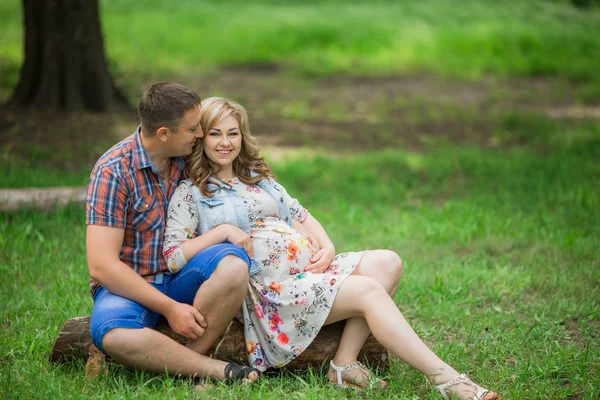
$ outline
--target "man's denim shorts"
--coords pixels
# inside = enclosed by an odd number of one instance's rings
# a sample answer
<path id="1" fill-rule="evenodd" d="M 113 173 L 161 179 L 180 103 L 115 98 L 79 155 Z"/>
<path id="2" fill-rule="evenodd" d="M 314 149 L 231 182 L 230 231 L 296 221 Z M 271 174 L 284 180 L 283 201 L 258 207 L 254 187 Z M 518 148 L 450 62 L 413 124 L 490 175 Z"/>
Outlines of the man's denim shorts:
<path id="1" fill-rule="evenodd" d="M 102 338 L 105 333 L 114 328 L 120 328 L 141 329 L 145 327 L 154 328 L 161 317 L 159 313 L 152 311 L 133 301 L 111 293 L 103 287 L 99 287 L 94 294 L 94 305 L 91 316 L 90 329 L 93 343 L 103 352 L 102 343 Z M 201 251 L 190 260 L 181 271 L 175 274 L 165 271 L 162 285 L 151 283 L 157 289 L 176 301 L 181 303 L 192 304 L 196 294 L 201 285 L 211 276 L 220 261 L 227 255 L 235 255 L 250 265 L 250 259 L 246 253 L 241 247 L 230 244 L 219 244 Z"/>

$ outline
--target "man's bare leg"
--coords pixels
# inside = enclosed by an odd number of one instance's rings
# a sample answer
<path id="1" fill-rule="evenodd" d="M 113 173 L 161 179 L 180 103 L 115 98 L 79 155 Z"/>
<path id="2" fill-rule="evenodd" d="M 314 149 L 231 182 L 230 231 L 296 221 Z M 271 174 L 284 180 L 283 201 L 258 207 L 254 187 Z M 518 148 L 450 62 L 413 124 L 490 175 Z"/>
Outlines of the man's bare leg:
<path id="1" fill-rule="evenodd" d="M 225 330 L 239 309 L 248 291 L 248 264 L 236 257 L 231 255 L 225 257 L 218 265 L 208 280 L 203 284 L 197 293 L 193 304 L 206 319 L 207 327 L 203 335 L 197 339 L 188 341 L 187 347 L 201 354 L 205 354 Z"/>
<path id="2" fill-rule="evenodd" d="M 113 329 L 104 334 L 102 342 L 104 350 L 115 360 L 127 366 L 155 372 L 167 373 L 171 375 L 194 376 L 219 380 L 224 380 L 224 369 L 227 363 L 207 357 L 203 355 L 212 345 L 227 326 L 240 306 L 247 292 L 248 278 L 248 265 L 236 256 L 226 256 L 218 265 L 209 279 L 201 287 L 194 300 L 194 304 L 207 320 L 207 327 L 201 338 L 189 342 L 187 347 L 152 329 L 127 329 L 121 328 Z M 250 381 L 255 381 L 259 376 L 254 372 L 249 375 Z"/>
<path id="3" fill-rule="evenodd" d="M 141 329 L 133 329 L 117 328 L 109 331 L 103 336 L 103 347 L 109 356 L 122 364 L 133 368 L 160 373 L 167 373 L 171 375 L 194 376 L 219 380 L 223 380 L 226 363 L 200 354 L 180 344 L 155 330 L 147 328 Z M 256 380 L 256 376 L 250 375 L 251 380 Z"/>

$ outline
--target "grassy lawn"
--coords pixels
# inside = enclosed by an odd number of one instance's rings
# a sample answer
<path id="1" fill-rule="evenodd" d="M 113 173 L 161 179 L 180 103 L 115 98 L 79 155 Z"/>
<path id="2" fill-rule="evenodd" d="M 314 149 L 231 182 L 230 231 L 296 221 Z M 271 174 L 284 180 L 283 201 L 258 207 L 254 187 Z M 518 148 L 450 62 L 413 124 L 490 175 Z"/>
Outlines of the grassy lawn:
<path id="1" fill-rule="evenodd" d="M 135 102 L 142 86 L 157 79 L 175 79 L 196 89 L 204 96 L 218 94 L 236 99 L 248 108 L 254 131 L 266 147 L 279 180 L 323 223 L 340 252 L 376 248 L 392 248 L 404 258 L 405 272 L 394 300 L 418 333 L 444 360 L 510 399 L 595 399 L 600 397 L 600 116 L 592 116 L 600 99 L 600 7 L 580 10 L 563 1 L 465 1 L 436 0 L 416 2 L 372 1 L 165 1 L 100 0 L 106 47 L 116 79 Z M 0 399 L 107 398 L 199 398 L 187 382 L 110 365 L 108 377 L 86 381 L 82 362 L 57 367 L 47 362 L 50 350 L 64 320 L 91 312 L 85 256 L 84 207 L 73 205 L 61 209 L 0 212 L 0 363 Z M 86 184 L 93 161 L 111 144 L 133 131 L 138 121 L 134 113 L 114 115 L 64 115 L 0 111 L 0 188 Z M 391 389 L 364 394 L 327 388 L 322 371 L 276 373 L 249 387 L 217 386 L 205 395 L 217 398 L 365 398 L 438 399 L 421 376 L 401 362 L 393 361 L 387 377 Z M 0 102 L 15 85 L 22 60 L 20 1 L 0 0 Z"/>
<path id="2" fill-rule="evenodd" d="M 527 146 L 503 151 L 445 145 L 424 153 L 389 151 L 332 157 L 324 153 L 309 157 L 303 152 L 274 164 L 280 180 L 326 225 L 339 251 L 381 247 L 395 249 L 405 260 L 405 273 L 395 301 L 419 333 L 444 359 L 511 398 L 598 398 L 600 385 L 600 280 L 597 272 L 600 266 L 600 164 L 600 137 L 597 130 L 587 135 L 565 130 L 563 135 L 572 139 L 549 147 L 540 155 Z M 61 324 L 70 317 L 89 314 L 92 303 L 87 291 L 87 272 L 85 266 L 83 208 L 75 206 L 43 213 L 29 210 L 0 214 L 0 270 L 6 278 L 1 281 L 0 390 L 11 398 L 189 398 L 194 392 L 183 382 L 112 366 L 108 377 L 92 383 L 83 378 L 83 364 L 55 367 L 46 360 Z M 320 374 L 270 376 L 251 388 L 216 387 L 211 394 L 218 397 L 257 398 L 284 396 L 291 398 L 335 398 L 340 393 L 325 386 Z M 391 390 L 369 394 L 374 397 L 435 398 L 418 374 L 398 361 L 389 372 Z"/>
<path id="3" fill-rule="evenodd" d="M 508 0 L 500 2 L 473 0 L 463 0 L 458 7 L 453 0 L 435 0 L 412 2 L 358 0 L 350 2 L 338 0 L 320 1 L 214 1 L 102 0 L 100 4 L 107 51 L 114 72 L 121 86 L 135 85 L 141 78 L 155 80 L 171 74 L 192 74 L 222 66 L 253 65 L 259 68 L 281 68 L 308 75 L 350 74 L 355 75 L 391 75 L 428 72 L 443 76 L 477 79 L 488 74 L 499 76 L 557 76 L 585 85 L 580 97 L 584 101 L 600 100 L 600 77 L 596 72 L 600 60 L 600 7 L 577 9 L 567 1 L 535 0 Z M 22 35 L 20 1 L 4 0 L 0 4 L 0 85 L 5 92 L 15 84 L 22 59 Z"/>

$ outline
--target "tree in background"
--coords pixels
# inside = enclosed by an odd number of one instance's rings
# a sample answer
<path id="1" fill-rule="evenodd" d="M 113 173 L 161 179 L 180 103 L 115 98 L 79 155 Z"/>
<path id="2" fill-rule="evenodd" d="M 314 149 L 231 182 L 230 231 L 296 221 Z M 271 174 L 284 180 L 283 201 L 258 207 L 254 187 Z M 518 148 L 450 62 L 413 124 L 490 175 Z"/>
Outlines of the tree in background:
<path id="1" fill-rule="evenodd" d="M 103 38 L 100 24 L 98 0 L 23 0 L 25 35 L 25 60 L 21 69 L 19 82 L 7 104 L 20 107 L 30 106 L 49 109 L 72 111 L 80 110 L 105 111 L 117 108 L 126 104 L 126 100 L 116 87 L 107 67 L 103 44 Z"/>

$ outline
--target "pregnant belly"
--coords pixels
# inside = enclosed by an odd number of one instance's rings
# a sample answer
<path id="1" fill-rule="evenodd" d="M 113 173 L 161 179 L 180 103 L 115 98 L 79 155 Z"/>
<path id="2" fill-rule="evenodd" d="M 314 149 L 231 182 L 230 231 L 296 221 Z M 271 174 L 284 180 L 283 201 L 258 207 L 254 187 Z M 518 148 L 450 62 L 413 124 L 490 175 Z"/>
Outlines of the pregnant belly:
<path id="1" fill-rule="evenodd" d="M 277 269 L 284 267 L 289 270 L 290 274 L 303 272 L 305 266 L 310 265 L 310 259 L 316 250 L 307 238 L 284 222 L 277 218 L 270 219 L 266 218 L 263 224 L 253 227 L 251 235 L 254 248 L 255 257 L 254 258 L 263 263 L 264 267 L 271 267 Z"/>

